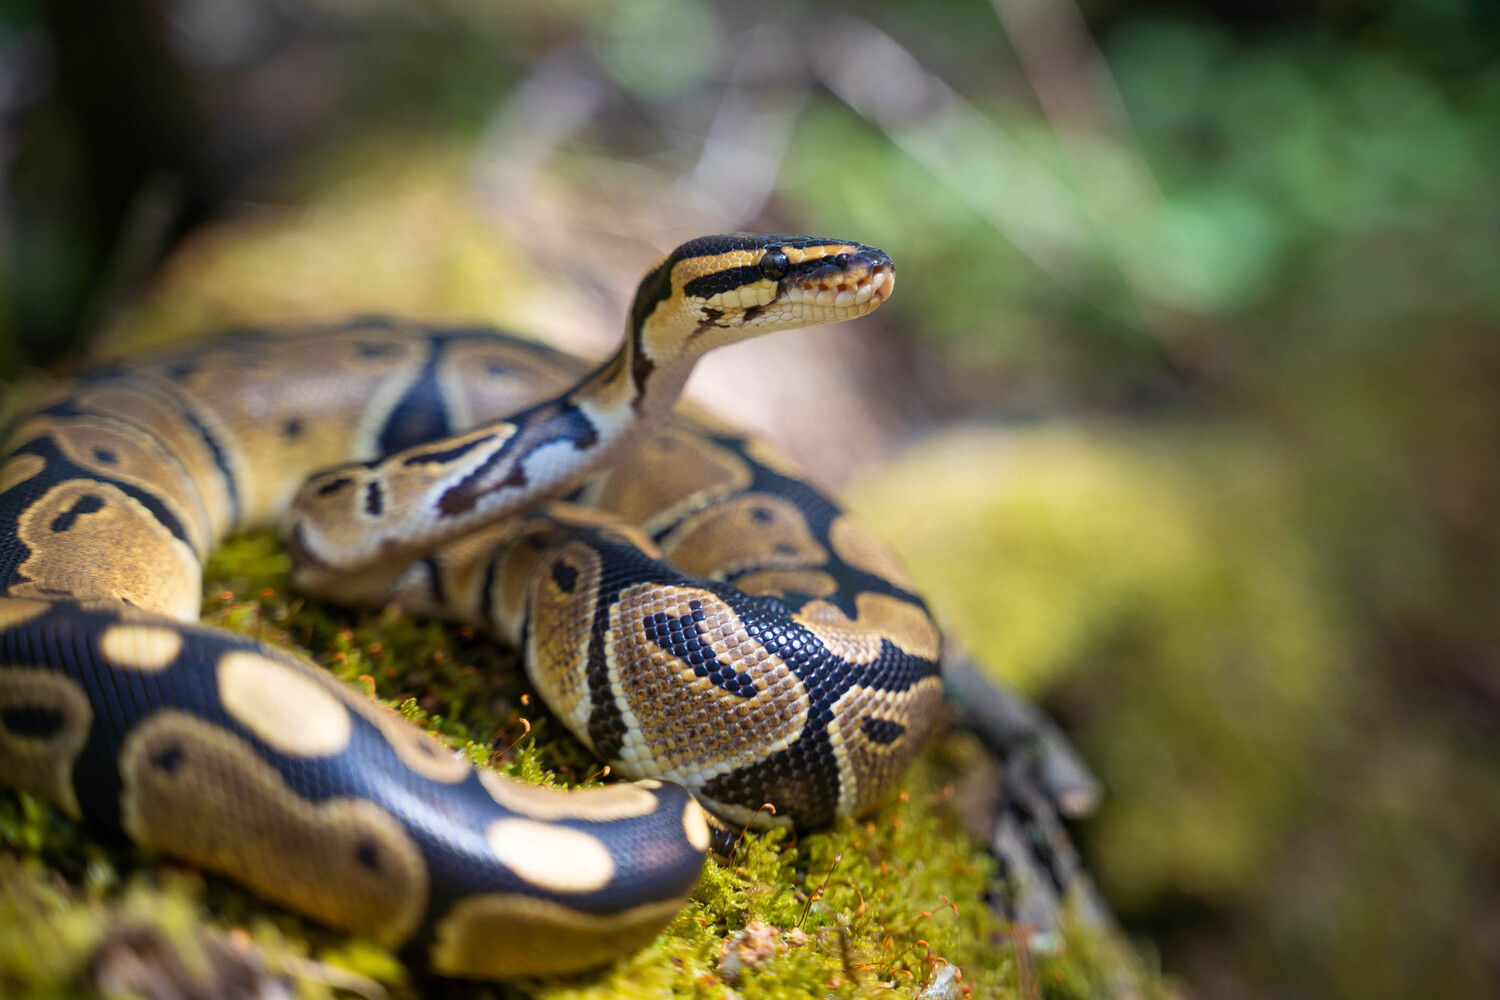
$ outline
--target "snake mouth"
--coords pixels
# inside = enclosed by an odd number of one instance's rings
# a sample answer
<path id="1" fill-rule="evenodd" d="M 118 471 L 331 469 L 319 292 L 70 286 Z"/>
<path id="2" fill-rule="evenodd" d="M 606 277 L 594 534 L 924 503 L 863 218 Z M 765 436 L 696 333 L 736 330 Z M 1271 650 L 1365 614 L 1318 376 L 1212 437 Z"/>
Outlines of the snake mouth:
<path id="1" fill-rule="evenodd" d="M 801 299 L 804 303 L 828 309 L 843 309 L 865 307 L 872 309 L 885 301 L 893 292 L 895 277 L 894 266 L 887 261 L 873 262 L 857 257 L 843 268 L 830 268 L 827 273 L 810 278 L 801 287 Z"/>

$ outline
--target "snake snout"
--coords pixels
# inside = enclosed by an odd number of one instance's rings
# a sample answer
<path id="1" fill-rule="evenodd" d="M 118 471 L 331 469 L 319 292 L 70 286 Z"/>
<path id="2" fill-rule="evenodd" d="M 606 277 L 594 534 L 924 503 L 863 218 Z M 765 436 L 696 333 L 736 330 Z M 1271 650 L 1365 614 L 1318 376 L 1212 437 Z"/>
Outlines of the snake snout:
<path id="1" fill-rule="evenodd" d="M 873 308 L 883 302 L 893 292 L 895 268 L 887 254 L 877 248 L 860 246 L 856 250 L 820 260 L 815 269 L 801 276 L 801 282 L 807 294 L 819 306 L 841 308 L 868 305 Z"/>
<path id="2" fill-rule="evenodd" d="M 894 288 L 895 276 L 894 266 L 882 252 L 883 261 L 874 265 L 867 276 L 857 282 L 856 299 L 862 302 L 870 299 L 879 304 L 889 297 Z"/>
<path id="3" fill-rule="evenodd" d="M 894 265 L 888 254 L 884 251 L 876 247 L 860 245 L 857 255 L 858 259 L 866 263 L 872 271 L 884 270 L 894 273 Z"/>

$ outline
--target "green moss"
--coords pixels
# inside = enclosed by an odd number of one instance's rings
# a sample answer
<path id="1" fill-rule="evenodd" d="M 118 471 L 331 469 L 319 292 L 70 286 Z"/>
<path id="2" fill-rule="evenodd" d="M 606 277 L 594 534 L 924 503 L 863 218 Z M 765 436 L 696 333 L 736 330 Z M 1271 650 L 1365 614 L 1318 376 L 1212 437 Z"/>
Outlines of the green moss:
<path id="1" fill-rule="evenodd" d="M 243 929 L 264 953 L 269 967 L 294 974 L 304 997 L 321 995 L 328 987 L 308 969 L 341 969 L 381 984 L 397 999 L 442 992 L 460 996 L 613 997 L 617 996 L 764 997 L 915 995 L 945 963 L 957 965 L 976 996 L 1006 998 L 1034 995 L 1063 998 L 1095 995 L 1108 980 L 1098 945 L 1074 936 L 1057 956 L 1018 962 L 1010 930 L 993 916 L 985 897 L 994 880 L 993 860 L 959 827 L 951 787 L 978 752 L 965 738 L 949 735 L 921 756 L 902 796 L 867 821 L 843 821 L 832 830 L 791 839 L 785 832 L 746 836 L 732 866 L 708 865 L 689 905 L 655 943 L 601 971 L 579 977 L 492 986 L 438 984 L 394 954 L 303 921 L 218 878 L 192 873 L 126 845 L 96 842 L 84 829 L 25 795 L 0 791 L 0 864 L 7 890 L 0 900 L 0 942 L 27 941 L 20 928 L 37 927 L 57 943 L 44 955 L 28 947 L 0 947 L 0 982 L 11 996 L 69 996 L 102 938 L 126 920 L 159 922 L 189 954 L 200 926 L 224 936 Z M 573 785 L 599 779 L 600 767 L 529 694 L 514 656 L 470 630 L 389 610 L 364 613 L 319 606 L 288 593 L 286 557 L 270 534 L 235 538 L 212 557 L 207 568 L 204 622 L 302 650 L 468 754 L 474 762 L 524 780 Z M 757 920 L 807 937 L 728 978 L 718 967 L 723 941 Z"/>
<path id="2" fill-rule="evenodd" d="M 88 957 L 103 936 L 101 924 L 87 908 L 72 905 L 72 895 L 66 882 L 49 871 L 34 857 L 24 861 L 14 855 L 0 854 L 0 937 L 0 983 L 7 996 L 23 997 L 64 994 L 65 985 L 79 980 Z"/>

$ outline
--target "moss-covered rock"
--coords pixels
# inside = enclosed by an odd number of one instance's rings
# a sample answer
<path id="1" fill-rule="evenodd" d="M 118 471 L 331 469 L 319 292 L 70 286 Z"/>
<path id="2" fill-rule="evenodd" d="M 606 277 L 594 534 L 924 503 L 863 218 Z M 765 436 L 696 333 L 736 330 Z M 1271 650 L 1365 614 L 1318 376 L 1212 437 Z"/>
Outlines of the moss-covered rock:
<path id="1" fill-rule="evenodd" d="M 949 965 L 962 971 L 949 996 L 964 986 L 990 998 L 1099 996 L 1118 975 L 1120 956 L 1086 935 L 1072 938 L 1053 956 L 1026 955 L 1024 938 L 996 918 L 986 898 L 994 885 L 994 865 L 982 846 L 963 831 L 951 799 L 953 783 L 978 750 L 963 737 L 949 734 L 923 755 L 899 798 L 867 820 L 849 821 L 790 843 L 786 833 L 747 834 L 731 866 L 708 865 L 688 907 L 652 945 L 596 974 L 491 987 L 461 986 L 424 977 L 418 957 L 392 955 L 303 921 L 214 877 L 199 875 L 125 845 L 102 843 L 74 823 L 23 794 L 0 791 L 0 864 L 6 874 L 0 919 L 0 982 L 11 996 L 51 997 L 86 991 L 101 944 L 125 927 L 149 922 L 184 953 L 189 970 L 202 967 L 204 927 L 210 941 L 252 941 L 266 974 L 291 977 L 302 996 L 320 997 L 335 985 L 379 984 L 394 997 L 445 995 L 792 997 L 919 995 Z M 300 647 L 343 679 L 360 685 L 484 765 L 522 780 L 575 785 L 599 781 L 602 769 L 528 693 L 513 655 L 471 630 L 398 612 L 357 613 L 317 606 L 287 592 L 288 559 L 270 533 L 233 539 L 208 565 L 204 621 L 277 644 Z M 721 962 L 735 935 L 754 922 L 771 928 L 776 945 L 737 970 Z"/>

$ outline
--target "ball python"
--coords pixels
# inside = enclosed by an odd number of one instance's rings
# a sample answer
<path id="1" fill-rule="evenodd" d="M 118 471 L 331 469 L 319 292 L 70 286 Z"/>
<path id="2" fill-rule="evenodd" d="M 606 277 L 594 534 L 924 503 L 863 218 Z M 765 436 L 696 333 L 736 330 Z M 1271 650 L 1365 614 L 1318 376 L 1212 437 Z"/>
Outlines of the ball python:
<path id="1" fill-rule="evenodd" d="M 493 979 L 593 967 L 648 942 L 682 907 L 707 854 L 753 823 L 813 826 L 870 809 L 890 790 L 930 728 L 940 696 L 939 635 L 912 583 L 886 549 L 768 446 L 676 404 L 693 362 L 707 350 L 768 332 L 861 317 L 891 293 L 895 269 L 883 251 L 848 241 L 777 235 L 723 235 L 692 240 L 666 256 L 639 283 L 619 351 L 598 366 L 497 332 L 368 318 L 313 330 L 249 331 L 199 347 L 93 370 L 50 393 L 12 427 L 0 476 L 0 779 L 96 827 L 238 881 L 260 896 L 391 947 L 413 948 L 438 974 Z M 204 557 L 228 533 L 280 521 L 297 588 L 344 604 L 401 607 L 479 624 L 523 652 L 529 678 L 554 713 L 594 754 L 637 782 L 566 793 L 523 784 L 480 768 L 308 660 L 228 631 L 198 625 Z"/>

